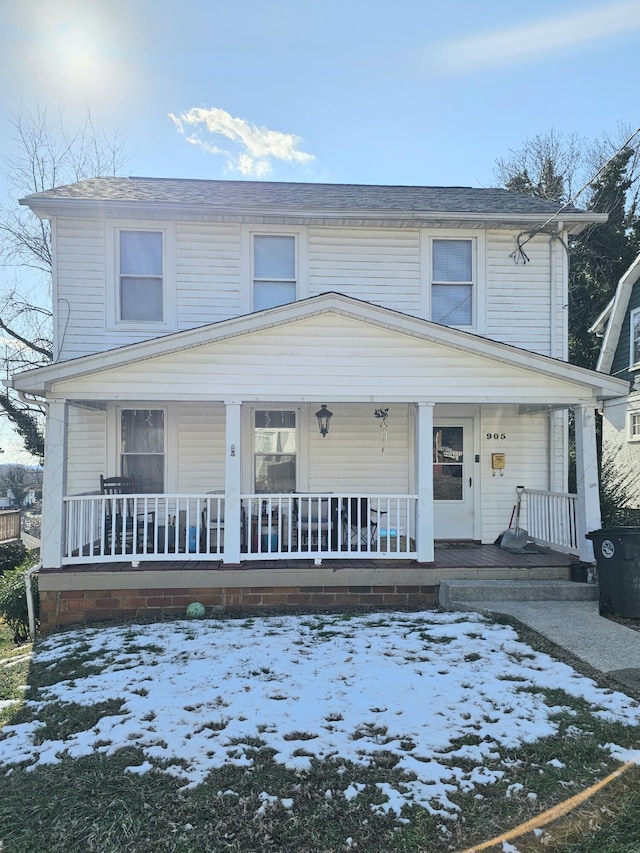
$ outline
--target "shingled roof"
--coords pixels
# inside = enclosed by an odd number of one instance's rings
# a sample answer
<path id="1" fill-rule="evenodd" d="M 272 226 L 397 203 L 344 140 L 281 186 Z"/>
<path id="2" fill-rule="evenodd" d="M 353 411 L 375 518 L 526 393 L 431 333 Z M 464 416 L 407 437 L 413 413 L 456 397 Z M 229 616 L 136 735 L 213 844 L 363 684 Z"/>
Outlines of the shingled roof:
<path id="1" fill-rule="evenodd" d="M 498 188 L 396 186 L 174 179 L 133 177 L 100 177 L 58 187 L 25 197 L 20 203 L 35 207 L 42 202 L 76 201 L 110 203 L 152 203 L 203 206 L 216 210 L 232 209 L 273 210 L 324 212 L 328 211 L 349 213 L 358 211 L 421 214 L 463 214 L 490 215 L 503 214 L 551 216 L 559 211 L 561 204 Z M 586 213 L 568 205 L 562 211 L 563 216 Z"/>

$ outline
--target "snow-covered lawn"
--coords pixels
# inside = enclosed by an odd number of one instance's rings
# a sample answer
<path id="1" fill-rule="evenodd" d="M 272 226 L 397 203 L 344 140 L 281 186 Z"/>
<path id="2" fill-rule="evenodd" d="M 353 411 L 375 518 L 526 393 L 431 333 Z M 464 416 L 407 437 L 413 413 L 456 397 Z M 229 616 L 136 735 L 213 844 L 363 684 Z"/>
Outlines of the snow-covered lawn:
<path id="1" fill-rule="evenodd" d="M 202 784 L 211 770 L 227 764 L 250 767 L 261 744 L 275 751 L 275 762 L 304 772 L 314 759 L 334 758 L 368 768 L 389 752 L 407 775 L 402 784 L 378 786 L 385 798 L 379 809 L 399 814 L 404 804 L 415 803 L 446 817 L 456 810 L 449 796 L 508 778 L 509 765 L 499 762 L 500 749 L 513 749 L 556 733 L 558 708 L 546 704 L 542 691 L 560 689 L 589 703 L 595 717 L 639 725 L 640 705 L 626 695 L 606 690 L 568 666 L 521 643 L 513 629 L 476 615 L 423 612 L 342 616 L 315 615 L 192 621 L 80 630 L 56 635 L 39 644 L 33 660 L 54 676 L 60 667 L 75 667 L 72 676 L 40 689 L 38 700 L 27 703 L 34 721 L 4 728 L 0 745 L 0 766 L 5 774 L 18 762 L 32 768 L 98 752 L 111 754 L 125 746 L 139 746 L 146 760 L 127 769 L 131 773 L 162 772 L 179 778 L 187 789 Z M 44 719 L 56 703 L 89 706 L 121 700 L 120 709 L 107 712 L 94 726 L 58 739 L 43 739 Z M 336 795 L 356 799 L 364 786 L 350 773 Z M 630 759 L 629 752 L 612 744 L 601 746 L 620 760 Z M 266 809 L 272 796 L 265 791 L 260 795 Z M 280 804 L 295 809 L 293 794 Z"/>

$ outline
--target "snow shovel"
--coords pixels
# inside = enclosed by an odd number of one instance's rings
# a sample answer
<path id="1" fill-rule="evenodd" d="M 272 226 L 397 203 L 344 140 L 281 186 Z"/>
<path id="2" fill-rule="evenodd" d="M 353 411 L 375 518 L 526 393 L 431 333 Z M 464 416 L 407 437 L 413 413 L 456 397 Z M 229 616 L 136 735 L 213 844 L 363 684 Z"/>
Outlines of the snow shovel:
<path id="1" fill-rule="evenodd" d="M 517 499 L 515 521 L 515 525 L 514 529 L 508 529 L 503 533 L 500 547 L 509 550 L 519 550 L 524 548 L 528 542 L 528 532 L 524 529 L 520 527 L 520 516 L 522 496 L 524 490 L 524 486 L 516 486 L 517 495 Z"/>

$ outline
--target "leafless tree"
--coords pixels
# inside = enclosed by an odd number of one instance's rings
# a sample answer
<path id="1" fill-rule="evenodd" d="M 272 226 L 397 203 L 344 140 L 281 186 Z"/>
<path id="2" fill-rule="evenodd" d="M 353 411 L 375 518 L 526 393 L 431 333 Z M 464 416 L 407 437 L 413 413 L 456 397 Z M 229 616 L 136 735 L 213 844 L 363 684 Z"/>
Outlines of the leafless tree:
<path id="1" fill-rule="evenodd" d="M 5 160 L 6 199 L 0 206 L 0 340 L 3 345 L 0 354 L 4 376 L 48 363 L 52 357 L 51 298 L 52 266 L 50 225 L 19 204 L 18 200 L 25 196 L 92 177 L 118 174 L 129 160 L 119 135 L 108 136 L 94 121 L 89 110 L 77 126 L 70 130 L 61 110 L 52 117 L 47 110 L 36 106 L 34 110 L 13 120 L 14 135 L 12 152 Z M 44 451 L 40 406 L 26 403 L 5 390 L 0 392 L 0 404 L 23 439 L 26 449 L 41 458 Z"/>

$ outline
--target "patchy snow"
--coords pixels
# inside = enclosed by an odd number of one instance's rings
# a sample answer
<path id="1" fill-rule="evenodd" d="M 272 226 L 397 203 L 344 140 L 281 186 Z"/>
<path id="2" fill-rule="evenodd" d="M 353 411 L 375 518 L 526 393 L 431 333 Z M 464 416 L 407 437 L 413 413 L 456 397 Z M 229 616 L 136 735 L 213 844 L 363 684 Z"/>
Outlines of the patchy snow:
<path id="1" fill-rule="evenodd" d="M 564 664 L 521 643 L 513 629 L 476 615 L 425 613 L 366 614 L 348 618 L 338 615 L 285 616 L 217 621 L 181 621 L 144 626 L 85 629 L 55 635 L 38 644 L 33 662 L 52 668 L 81 656 L 91 664 L 84 675 L 81 664 L 74 678 L 40 689 L 40 700 L 27 702 L 36 717 L 54 703 L 78 703 L 85 706 L 121 699 L 121 709 L 104 714 L 94 726 L 63 739 L 38 741 L 45 724 L 34 722 L 4 727 L 0 744 L 0 769 L 7 774 L 16 763 L 32 768 L 94 753 L 112 754 L 125 746 L 139 746 L 146 760 L 126 770 L 131 773 L 162 772 L 180 779 L 186 789 L 203 783 L 212 769 L 228 764 L 249 768 L 253 765 L 257 739 L 275 751 L 275 760 L 297 772 L 306 772 L 314 759 L 332 759 L 373 767 L 377 753 L 392 753 L 407 776 L 403 783 L 377 785 L 385 801 L 374 808 L 400 816 L 403 806 L 413 802 L 447 818 L 457 811 L 449 796 L 457 790 L 468 791 L 508 778 L 509 762 L 503 762 L 500 769 L 484 766 L 504 748 L 517 748 L 557 732 L 553 716 L 560 708 L 546 706 L 541 690 L 558 688 L 587 701 L 601 718 L 640 724 L 640 705 L 622 693 L 605 690 Z M 344 787 L 330 794 L 351 800 L 365 788 L 354 772 L 344 770 Z M 628 753 L 612 743 L 602 748 L 624 761 Z M 263 791 L 261 808 L 266 811 L 278 799 Z M 278 801 L 287 808 L 295 809 L 295 798 Z"/>

